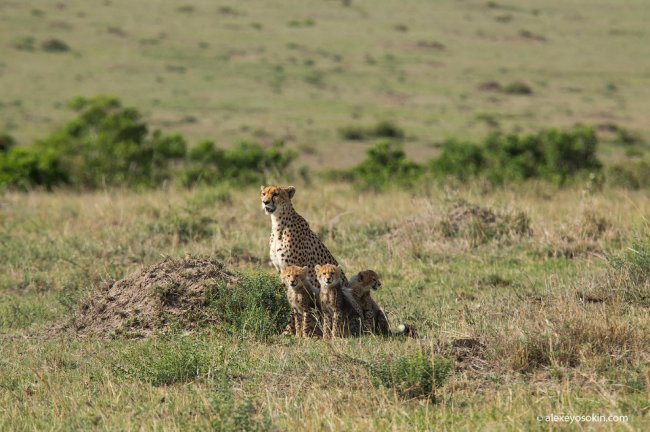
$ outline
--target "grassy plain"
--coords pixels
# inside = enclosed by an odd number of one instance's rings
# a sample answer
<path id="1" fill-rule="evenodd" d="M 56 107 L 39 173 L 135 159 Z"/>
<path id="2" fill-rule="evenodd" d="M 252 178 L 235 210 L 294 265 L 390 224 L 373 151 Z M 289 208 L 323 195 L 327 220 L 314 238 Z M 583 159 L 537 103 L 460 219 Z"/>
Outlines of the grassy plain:
<path id="1" fill-rule="evenodd" d="M 533 183 L 516 190 L 480 193 L 474 188 L 360 195 L 347 185 L 299 185 L 295 206 L 308 219 L 349 272 L 367 268 L 379 269 L 386 285 L 376 296 L 394 322 L 415 323 L 422 340 L 371 338 L 335 341 L 242 338 L 208 330 L 188 335 L 174 333 L 147 341 L 47 338 L 47 327 L 66 316 L 78 298 L 89 293 L 102 280 L 121 277 L 141 266 L 161 261 L 162 257 L 201 254 L 222 257 L 233 268 L 246 271 L 266 271 L 269 220 L 259 208 L 256 187 L 230 193 L 208 189 L 140 193 L 115 191 L 81 194 L 7 194 L 2 207 L 1 323 L 0 429 L 167 429 L 222 426 L 234 415 L 263 427 L 338 430 L 545 429 L 555 426 L 535 421 L 538 414 L 612 414 L 629 416 L 629 422 L 575 426 L 607 430 L 644 429 L 648 424 L 650 318 L 646 285 L 631 297 L 606 258 L 620 255 L 646 232 L 650 201 L 645 193 L 609 190 L 593 195 Z M 423 351 L 454 360 L 455 370 L 435 392 L 435 400 L 403 398 L 391 388 L 375 387 L 365 368 L 349 357 L 367 361 L 411 355 Z M 438 229 L 441 216 L 460 198 L 503 212 L 524 211 L 530 218 L 531 234 L 488 239 L 469 231 L 450 238 Z M 153 385 L 150 373 L 181 372 L 188 367 L 197 373 L 170 385 Z M 456 339 L 479 339 L 481 349 L 465 359 L 451 348 Z"/>
<path id="2" fill-rule="evenodd" d="M 257 186 L 131 191 L 118 189 L 79 193 L 64 190 L 0 194 L 0 430 L 234 430 L 647 430 L 650 426 L 650 339 L 648 218 L 650 201 L 647 190 L 593 189 L 578 183 L 562 190 L 540 181 L 494 189 L 481 183 L 420 186 L 411 191 L 361 192 L 345 184 L 320 181 L 298 180 L 295 205 L 349 273 L 368 268 L 379 270 L 385 287 L 375 295 L 393 323 L 408 322 L 416 326 L 420 339 L 366 337 L 330 342 L 274 337 L 264 340 L 207 329 L 193 333 L 174 332 L 147 340 L 52 337 L 50 327 L 69 316 L 78 301 L 106 280 L 117 279 L 167 256 L 211 255 L 241 272 L 272 272 L 267 265 L 270 222 L 260 209 Z M 339 137 L 338 128 L 392 119 L 406 130 L 405 151 L 417 160 L 434 155 L 443 138 L 475 139 L 495 129 L 532 131 L 551 126 L 616 124 L 648 137 L 650 104 L 650 10 L 644 0 L 513 1 L 245 1 L 226 3 L 201 0 L 23 2 L 0 0 L 0 126 L 26 146 L 73 116 L 64 104 L 74 96 L 115 95 L 144 112 L 150 125 L 194 139 L 211 138 L 224 147 L 245 137 L 266 145 L 279 138 L 301 153 L 296 166 L 339 168 L 358 163 L 370 142 L 348 142 Z M 420 354 L 451 361 L 454 369 L 429 399 L 405 397 L 393 388 L 376 386 L 368 369 L 353 359 L 395 361 Z M 523 211 L 529 218 L 530 233 L 472 223 L 465 231 L 451 232 L 445 216 L 460 198 L 508 216 Z M 537 415 L 628 415 L 627 423 L 551 424 L 536 421 Z M 605 164 L 626 158 L 623 147 L 609 144 L 599 149 Z M 532 95 L 510 94 L 500 89 L 517 81 L 530 86 Z M 41 43 L 53 38 L 66 42 L 70 51 L 46 52 Z"/>
<path id="3" fill-rule="evenodd" d="M 26 2 L 0 1 L 0 117 L 0 128 L 14 134 L 23 145 L 45 135 L 72 115 L 64 106 L 72 97 L 110 94 L 145 112 L 154 127 L 180 132 L 195 140 L 209 138 L 224 146 L 246 137 L 266 144 L 279 138 L 302 152 L 301 163 L 313 166 L 347 166 L 361 159 L 366 144 L 344 142 L 336 130 L 349 124 L 372 124 L 381 119 L 395 120 L 407 130 L 406 150 L 413 156 L 432 156 L 443 137 L 482 138 L 491 128 L 536 130 L 542 127 L 612 123 L 650 135 L 646 114 L 650 109 L 650 48 L 647 43 L 650 13 L 644 0 L 628 0 L 618 5 L 605 0 L 488 2 L 482 0 L 392 1 L 248 1 L 228 3 L 205 0 L 137 2 L 118 0 L 93 3 L 78 0 Z M 514 82 L 526 83 L 534 92 L 528 96 L 479 89 L 492 81 L 504 87 Z M 53 38 L 66 42 L 71 51 L 59 53 L 44 52 L 40 44 Z M 33 50 L 22 48 L 31 37 Z M 344 151 L 344 159 L 331 156 Z"/>

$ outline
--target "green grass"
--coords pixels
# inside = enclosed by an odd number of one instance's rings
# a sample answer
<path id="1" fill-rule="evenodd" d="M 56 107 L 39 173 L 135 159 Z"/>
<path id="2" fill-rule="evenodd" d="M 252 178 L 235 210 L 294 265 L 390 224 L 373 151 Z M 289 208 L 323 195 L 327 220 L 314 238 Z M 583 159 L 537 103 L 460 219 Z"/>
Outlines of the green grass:
<path id="1" fill-rule="evenodd" d="M 186 190 L 170 185 L 147 191 L 104 188 L 82 192 L 65 189 L 0 192 L 0 430 L 361 430 L 394 431 L 463 430 L 647 430 L 650 426 L 650 346 L 647 164 L 650 102 L 650 57 L 647 5 L 643 0 L 628 0 L 623 6 L 602 0 L 528 2 L 467 0 L 280 2 L 248 1 L 215 4 L 209 0 L 136 2 L 113 0 L 97 4 L 75 0 L 64 2 L 0 2 L 0 146 L 29 146 L 74 118 L 66 103 L 74 98 L 108 94 L 139 110 L 149 128 L 187 137 L 189 150 L 200 159 L 199 141 L 208 140 L 218 149 L 231 149 L 242 140 L 259 143 L 268 151 L 279 139 L 298 154 L 291 176 L 297 189 L 294 204 L 349 274 L 368 268 L 379 272 L 383 286 L 373 295 L 393 324 L 408 322 L 418 330 L 419 339 L 371 337 L 329 341 L 280 337 L 287 310 L 277 276 L 267 265 L 270 222 L 260 209 L 258 187 L 199 184 Z M 417 175 L 408 162 L 423 164 L 440 153 L 443 141 L 481 142 L 492 132 L 527 134 L 550 128 L 565 130 L 577 123 L 594 126 L 602 144 L 597 149 L 608 183 L 596 174 L 562 188 L 536 180 L 499 187 L 473 177 L 474 167 L 467 167 L 465 183 L 420 181 L 409 190 L 360 191 L 350 185 L 321 179 L 320 170 L 344 170 L 361 163 L 374 140 L 345 139 L 398 133 L 401 149 L 386 145 L 406 183 Z M 145 340 L 65 337 L 51 331 L 105 281 L 118 279 L 168 256 L 212 255 L 246 278 L 233 295 L 210 299 L 223 322 L 188 332 L 178 326 Z M 531 230 L 514 235 L 507 222 L 486 223 L 479 218 L 450 231 L 450 211 L 461 199 L 499 215 L 514 216 Z M 627 423 L 551 424 L 537 422 L 537 415 L 628 415 Z M 473 148 L 457 148 L 453 160 L 474 160 Z M 385 183 L 389 175 L 366 163 L 367 172 Z"/>
<path id="2" fill-rule="evenodd" d="M 481 139 L 490 128 L 476 118 L 488 112 L 506 132 L 518 127 L 531 132 L 546 127 L 566 127 L 578 122 L 588 124 L 616 124 L 648 137 L 650 130 L 646 120 L 650 98 L 650 77 L 642 71 L 650 68 L 644 0 L 630 0 L 620 9 L 605 1 L 565 2 L 554 0 L 535 5 L 478 1 L 411 1 L 406 9 L 399 2 L 359 3 L 283 1 L 277 5 L 257 0 L 246 4 L 217 5 L 207 0 L 196 0 L 182 6 L 167 0 L 157 0 L 153 16 L 150 7 L 117 0 L 96 7 L 77 0 L 60 7 L 53 3 L 40 5 L 36 14 L 32 4 L 4 4 L 0 18 L 0 41 L 4 47 L 0 68 L 2 91 L 0 129 L 13 133 L 22 145 L 44 136 L 71 116 L 64 106 L 71 97 L 110 94 L 143 111 L 153 127 L 186 135 L 192 143 L 211 138 L 221 147 L 246 139 L 256 141 L 255 131 L 264 131 L 272 139 L 288 138 L 288 145 L 298 151 L 303 143 L 317 142 L 318 154 L 303 154 L 309 166 L 350 166 L 362 158 L 365 145 L 339 139 L 338 129 L 353 124 L 370 125 L 384 119 L 396 122 L 407 132 L 406 149 L 410 156 L 431 157 L 437 150 L 430 145 L 446 138 Z M 527 83 L 534 93 L 525 96 L 481 91 L 484 82 Z M 71 51 L 52 53 L 41 51 L 41 44 L 56 38 L 69 46 Z M 344 158 L 326 157 L 330 152 L 344 153 Z"/>
<path id="3" fill-rule="evenodd" d="M 350 186 L 333 184 L 305 186 L 298 184 L 295 205 L 350 273 L 367 268 L 378 270 L 384 285 L 374 296 L 387 311 L 392 325 L 405 321 L 415 326 L 421 339 L 367 337 L 330 342 L 279 337 L 287 313 L 276 275 L 265 269 L 269 220 L 259 208 L 257 187 L 224 193 L 222 188 L 136 192 L 112 191 L 77 194 L 66 192 L 3 195 L 10 206 L 3 206 L 0 275 L 2 303 L 0 325 L 0 429 L 140 428 L 149 429 L 233 428 L 235 423 L 251 430 L 324 429 L 431 430 L 433 426 L 459 430 L 524 428 L 546 430 L 535 418 L 546 413 L 629 415 L 627 426 L 641 430 L 648 426 L 648 323 L 645 243 L 634 240 L 645 233 L 650 201 L 643 192 L 608 190 L 581 197 L 575 188 L 558 190 L 547 184 L 528 184 L 484 194 L 469 185 L 455 191 L 458 197 L 501 214 L 523 210 L 531 221 L 528 236 L 498 236 L 475 243 L 469 230 L 450 237 L 440 228 L 457 201 L 447 200 L 444 189 L 364 195 L 364 206 L 357 205 L 358 192 Z M 189 253 L 220 256 L 230 267 L 247 275 L 238 291 L 210 302 L 221 314 L 222 324 L 187 333 L 180 327 L 146 340 L 55 337 L 48 328 L 67 317 L 80 297 L 91 295 L 102 280 L 119 278 L 142 266 L 160 261 L 162 256 L 184 256 Z M 149 231 L 171 209 L 193 208 L 185 217 L 199 222 L 208 214 L 215 222 L 213 230 L 180 242 L 177 231 Z M 571 246 L 578 252 L 573 259 L 547 254 L 549 248 L 567 247 L 566 232 L 579 236 Z M 572 228 L 605 219 L 605 231 L 595 240 L 593 230 Z M 626 425 L 607 424 L 615 430 Z"/>

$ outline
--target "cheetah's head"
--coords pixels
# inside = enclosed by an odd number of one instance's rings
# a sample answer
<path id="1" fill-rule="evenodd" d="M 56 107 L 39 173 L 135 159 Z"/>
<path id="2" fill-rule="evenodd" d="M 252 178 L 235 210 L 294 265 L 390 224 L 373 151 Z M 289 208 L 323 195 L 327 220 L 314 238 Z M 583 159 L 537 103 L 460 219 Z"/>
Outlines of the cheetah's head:
<path id="1" fill-rule="evenodd" d="M 369 292 L 371 289 L 377 291 L 382 285 L 378 275 L 375 271 L 371 270 L 364 270 L 355 275 L 350 278 L 350 282 L 358 284 L 363 290 L 363 292 Z"/>
<path id="2" fill-rule="evenodd" d="M 339 266 L 330 264 L 325 264 L 323 265 L 316 265 L 314 268 L 318 280 L 320 285 L 326 287 L 330 287 L 336 285 L 342 281 L 343 277 L 342 269 Z"/>
<path id="3" fill-rule="evenodd" d="M 298 285 L 299 281 L 304 279 L 306 275 L 309 268 L 305 266 L 306 267 L 292 266 L 286 266 L 281 272 L 281 278 L 283 282 L 287 288 L 295 289 Z"/>
<path id="4" fill-rule="evenodd" d="M 261 194 L 262 208 L 268 216 L 274 213 L 279 209 L 281 211 L 286 208 L 291 207 L 291 200 L 295 193 L 295 187 L 291 186 L 284 187 L 282 186 L 261 186 Z"/>

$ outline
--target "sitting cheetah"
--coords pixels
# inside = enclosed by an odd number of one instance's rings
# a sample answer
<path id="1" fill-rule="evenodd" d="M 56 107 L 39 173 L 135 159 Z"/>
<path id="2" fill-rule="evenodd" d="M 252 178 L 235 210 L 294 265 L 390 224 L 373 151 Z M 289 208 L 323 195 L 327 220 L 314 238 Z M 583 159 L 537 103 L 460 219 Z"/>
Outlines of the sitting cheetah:
<path id="1" fill-rule="evenodd" d="M 294 326 L 294 335 L 300 337 L 309 337 L 315 335 L 317 331 L 315 312 L 318 302 L 314 294 L 314 289 L 306 278 L 308 269 L 307 267 L 288 266 L 281 271 L 281 278 L 287 289 L 287 296 L 290 306 L 291 304 Z"/>
<path id="2" fill-rule="evenodd" d="M 376 271 L 366 270 L 355 275 L 350 278 L 350 287 L 346 288 L 352 295 L 363 311 L 363 325 L 364 331 L 368 331 L 377 334 L 386 335 L 390 334 L 388 322 L 385 314 L 372 298 L 370 292 L 372 290 L 377 290 L 382 286 Z"/>
<path id="3" fill-rule="evenodd" d="M 323 317 L 323 336 L 334 338 L 344 336 L 348 331 L 347 320 L 344 314 L 343 307 L 344 296 L 343 293 L 343 273 L 340 266 L 329 264 L 323 265 L 316 265 L 315 270 L 320 286 L 320 305 Z"/>
<path id="4" fill-rule="evenodd" d="M 296 189 L 292 186 L 285 187 L 281 186 L 261 186 L 261 194 L 262 208 L 266 214 L 271 216 L 272 228 L 270 239 L 270 260 L 278 273 L 287 266 L 292 265 L 301 267 L 305 266 L 309 267 L 308 281 L 316 288 L 319 284 L 313 268 L 317 265 L 331 264 L 338 266 L 337 261 L 317 236 L 310 228 L 308 222 L 298 213 L 294 209 L 291 201 L 295 194 Z M 343 308 L 346 314 L 353 316 L 354 322 L 358 321 L 362 312 L 360 307 L 351 296 L 345 298 Z M 342 272 L 343 283 L 347 286 L 347 280 Z"/>

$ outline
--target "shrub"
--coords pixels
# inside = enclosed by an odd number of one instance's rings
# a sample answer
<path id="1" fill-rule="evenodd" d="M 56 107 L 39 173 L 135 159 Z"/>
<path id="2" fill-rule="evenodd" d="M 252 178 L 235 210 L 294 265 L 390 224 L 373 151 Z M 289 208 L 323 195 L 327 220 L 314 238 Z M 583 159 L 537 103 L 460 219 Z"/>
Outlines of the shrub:
<path id="1" fill-rule="evenodd" d="M 14 147 L 16 143 L 13 137 L 8 134 L 4 133 L 0 133 L 0 153 L 7 153 L 10 148 Z"/>
<path id="2" fill-rule="evenodd" d="M 469 143 L 462 143 L 452 140 L 448 140 L 443 143 L 442 151 L 439 157 L 431 161 L 430 168 L 435 174 L 443 176 L 451 176 L 459 178 L 461 180 L 465 180 L 477 175 L 486 168 L 486 162 L 485 150 L 477 145 Z"/>
<path id="3" fill-rule="evenodd" d="M 495 133 L 489 136 L 482 147 L 476 144 L 447 141 L 443 146 L 442 153 L 430 163 L 430 169 L 438 176 L 454 176 L 462 180 L 466 180 L 471 177 L 483 174 L 495 184 L 501 184 L 507 181 L 521 181 L 533 178 L 543 178 L 562 184 L 572 177 L 583 171 L 598 171 L 602 166 L 596 156 L 597 138 L 592 129 L 578 126 L 572 130 L 564 132 L 553 129 L 544 130 L 536 134 L 524 135 Z"/>
<path id="4" fill-rule="evenodd" d="M 272 174 L 279 174 L 288 167 L 296 157 L 296 153 L 290 150 L 283 150 L 283 142 L 277 142 L 268 150 L 256 144 L 244 141 L 237 144 L 234 148 L 225 150 L 218 148 L 210 141 L 203 141 L 189 151 L 188 157 L 189 167 L 184 170 L 181 177 L 181 182 L 187 186 L 201 183 L 206 184 L 215 184 L 225 181 L 230 181 L 241 184 L 264 182 L 267 177 Z"/>
<path id="5" fill-rule="evenodd" d="M 64 41 L 57 39 L 49 39 L 41 42 L 41 47 L 43 51 L 54 53 L 59 53 L 66 52 L 70 51 L 70 47 Z"/>
<path id="6" fill-rule="evenodd" d="M 453 361 L 444 358 L 429 356 L 422 352 L 393 358 L 384 357 L 373 362 L 362 362 L 374 386 L 394 389 L 402 398 L 435 398 L 435 389 L 442 386 L 453 370 Z"/>
<path id="7" fill-rule="evenodd" d="M 391 121 L 385 120 L 377 123 L 376 125 L 368 127 L 356 125 L 351 125 L 340 128 L 339 133 L 342 138 L 349 140 L 356 140 L 360 141 L 375 138 L 385 138 L 400 139 L 405 136 L 404 130 Z"/>
<path id="8" fill-rule="evenodd" d="M 185 139 L 178 135 L 167 136 L 158 131 L 150 134 L 139 112 L 132 108 L 123 107 L 118 99 L 100 96 L 91 99 L 79 98 L 72 101 L 70 105 L 79 115 L 63 127 L 46 138 L 34 144 L 34 151 L 39 154 L 44 151 L 52 152 L 53 156 L 66 174 L 69 183 L 78 188 L 95 188 L 103 186 L 153 186 L 171 178 L 171 162 L 183 159 L 186 149 Z"/>
<path id="9" fill-rule="evenodd" d="M 209 304 L 213 311 L 217 321 L 223 324 L 225 329 L 233 334 L 242 336 L 251 335 L 257 338 L 266 339 L 281 332 L 289 321 L 290 313 L 290 308 L 286 299 L 286 290 L 277 277 L 272 275 L 257 273 L 258 274 L 243 275 L 238 283 L 230 287 L 221 289 L 218 285 L 214 291 L 219 294 L 209 299 Z"/>
<path id="10" fill-rule="evenodd" d="M 631 146 L 643 143 L 643 140 L 639 134 L 628 130 L 624 128 L 617 128 L 616 132 L 615 143 L 626 146 Z"/>
<path id="11" fill-rule="evenodd" d="M 354 182 L 363 189 L 370 189 L 379 190 L 384 189 L 392 185 L 403 186 L 411 186 L 420 178 L 424 171 L 421 166 L 408 160 L 404 152 L 399 144 L 389 140 L 380 140 L 373 146 L 368 149 L 366 159 L 348 171 L 338 173 L 339 178 L 350 180 Z"/>
<path id="12" fill-rule="evenodd" d="M 58 184 L 64 183 L 68 183 L 68 176 L 62 168 L 55 152 L 50 149 L 44 149 L 41 153 L 20 147 L 9 147 L 8 150 L 0 152 L 0 186 L 10 187 L 20 189 L 27 189 L 33 186 L 43 186 L 49 189 Z"/>
<path id="13" fill-rule="evenodd" d="M 515 81 L 503 87 L 502 92 L 507 94 L 518 95 L 529 95 L 533 93 L 532 88 L 527 84 L 523 82 L 519 81 Z"/>
<path id="14" fill-rule="evenodd" d="M 25 51 L 34 51 L 35 47 L 35 40 L 33 37 L 29 36 L 24 36 L 26 37 L 21 37 L 13 41 L 13 47 L 18 50 Z"/>

